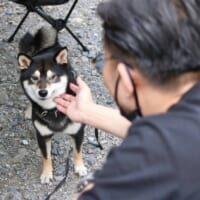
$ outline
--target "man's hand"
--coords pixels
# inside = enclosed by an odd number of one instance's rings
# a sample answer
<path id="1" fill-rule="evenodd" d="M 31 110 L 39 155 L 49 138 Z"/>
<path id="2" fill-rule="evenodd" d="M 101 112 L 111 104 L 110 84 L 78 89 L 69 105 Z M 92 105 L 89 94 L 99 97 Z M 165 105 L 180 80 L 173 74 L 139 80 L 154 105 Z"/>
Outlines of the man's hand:
<path id="1" fill-rule="evenodd" d="M 55 98 L 54 100 L 57 104 L 57 109 L 61 112 L 65 114 L 72 120 L 78 122 L 84 123 L 84 117 L 85 113 L 87 110 L 88 106 L 89 106 L 94 103 L 92 97 L 91 91 L 89 87 L 87 85 L 79 76 L 77 79 L 77 85 L 71 83 L 70 85 L 70 89 L 77 95 L 75 96 L 73 96 L 68 94 L 64 94 L 59 97 Z"/>

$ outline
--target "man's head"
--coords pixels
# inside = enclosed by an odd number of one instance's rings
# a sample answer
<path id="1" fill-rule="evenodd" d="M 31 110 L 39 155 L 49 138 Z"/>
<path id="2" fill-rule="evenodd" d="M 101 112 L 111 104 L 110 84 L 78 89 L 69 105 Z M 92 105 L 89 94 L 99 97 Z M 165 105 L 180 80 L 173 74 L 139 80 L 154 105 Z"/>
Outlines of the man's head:
<path id="1" fill-rule="evenodd" d="M 134 70 L 139 72 L 146 81 L 156 86 L 163 87 L 177 81 L 180 76 L 184 76 L 186 74 L 190 74 L 191 79 L 198 79 L 197 73 L 198 75 L 200 68 L 200 24 L 199 20 L 200 12 L 200 0 L 115 0 L 110 0 L 110 1 L 100 4 L 98 8 L 98 13 L 103 21 L 105 46 L 106 52 L 106 57 L 116 58 L 115 67 L 120 63 L 130 67 L 134 80 Z M 116 79 L 119 75 L 114 69 L 114 64 L 112 64 L 113 69 L 112 76 Z M 108 82 L 108 75 L 104 73 L 105 81 L 108 87 L 112 87 Z M 114 97 L 114 91 L 112 88 L 111 92 Z M 135 83 L 137 88 L 137 79 Z M 109 62 L 115 62 L 113 61 L 109 60 Z"/>

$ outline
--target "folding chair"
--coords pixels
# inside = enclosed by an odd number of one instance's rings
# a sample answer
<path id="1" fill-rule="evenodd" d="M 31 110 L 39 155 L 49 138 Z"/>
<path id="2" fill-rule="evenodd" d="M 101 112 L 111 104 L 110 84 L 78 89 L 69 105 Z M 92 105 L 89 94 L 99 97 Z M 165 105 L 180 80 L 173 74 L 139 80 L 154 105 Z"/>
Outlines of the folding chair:
<path id="1" fill-rule="evenodd" d="M 38 14 L 41 17 L 55 28 L 58 32 L 63 29 L 65 28 L 70 34 L 79 44 L 83 49 L 83 51 L 88 51 L 88 50 L 82 43 L 79 39 L 71 30 L 67 25 L 68 20 L 70 16 L 78 1 L 79 0 L 74 0 L 74 1 L 67 14 L 65 18 L 64 19 L 60 18 L 56 19 L 51 16 L 44 11 L 43 6 L 55 6 L 67 3 L 70 0 L 8 0 L 19 4 L 20 4 L 26 7 L 27 10 L 25 14 L 19 23 L 12 35 L 9 37 L 8 42 L 12 42 L 16 34 L 30 13 L 30 12 L 34 12 Z"/>

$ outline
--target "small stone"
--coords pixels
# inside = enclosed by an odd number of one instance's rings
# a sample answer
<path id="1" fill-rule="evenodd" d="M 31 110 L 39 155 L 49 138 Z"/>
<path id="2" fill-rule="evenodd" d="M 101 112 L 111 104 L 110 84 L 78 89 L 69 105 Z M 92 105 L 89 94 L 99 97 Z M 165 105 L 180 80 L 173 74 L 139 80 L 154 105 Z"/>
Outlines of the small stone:
<path id="1" fill-rule="evenodd" d="M 22 144 L 24 145 L 28 145 L 30 143 L 28 141 L 24 139 L 23 141 L 22 139 Z"/>
<path id="2" fill-rule="evenodd" d="M 39 158 L 40 157 L 42 156 L 41 150 L 38 148 L 37 147 L 36 154 Z"/>
<path id="3" fill-rule="evenodd" d="M 88 62 L 88 58 L 84 56 L 82 56 L 81 59 L 83 62 Z"/>
<path id="4" fill-rule="evenodd" d="M 54 178 L 57 182 L 61 181 L 64 177 L 65 176 L 55 176 Z"/>
<path id="5" fill-rule="evenodd" d="M 78 25 L 76 24 L 82 24 L 83 23 L 83 19 L 78 17 L 71 19 L 71 23 L 74 24 Z"/>
<path id="6" fill-rule="evenodd" d="M 91 50 L 88 54 L 87 57 L 93 59 L 95 59 L 96 55 L 96 52 Z"/>
<path id="7" fill-rule="evenodd" d="M 88 139 L 89 143 L 95 143 L 96 142 L 96 138 L 89 136 Z"/>

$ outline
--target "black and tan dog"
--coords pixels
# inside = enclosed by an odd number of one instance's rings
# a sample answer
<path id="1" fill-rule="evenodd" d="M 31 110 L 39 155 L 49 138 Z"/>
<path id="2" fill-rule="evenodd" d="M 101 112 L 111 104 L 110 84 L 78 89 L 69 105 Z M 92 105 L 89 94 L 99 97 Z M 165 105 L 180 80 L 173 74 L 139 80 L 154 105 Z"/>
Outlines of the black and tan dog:
<path id="1" fill-rule="evenodd" d="M 87 171 L 84 165 L 81 152 L 82 148 L 82 143 L 84 131 L 84 125 L 82 124 L 73 122 L 65 115 L 61 113 L 56 109 L 56 105 L 53 100 L 56 97 L 66 92 L 72 94 L 73 94 L 69 87 L 70 82 L 76 83 L 75 73 L 71 67 L 68 58 L 68 52 L 67 48 L 61 47 L 58 41 L 56 31 L 50 28 L 41 28 L 36 34 L 32 35 L 28 33 L 21 39 L 19 46 L 18 62 L 21 72 L 20 81 L 25 93 L 32 104 L 32 117 L 33 124 L 37 132 L 38 143 L 43 156 L 43 170 L 40 178 L 42 183 L 49 183 L 53 176 L 53 171 L 51 155 L 51 139 L 54 134 L 59 132 L 71 135 L 74 140 L 74 158 L 75 172 L 82 176 L 86 175 Z"/>

